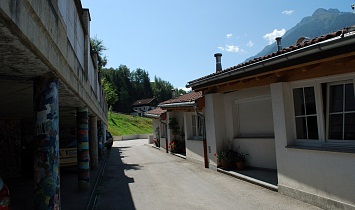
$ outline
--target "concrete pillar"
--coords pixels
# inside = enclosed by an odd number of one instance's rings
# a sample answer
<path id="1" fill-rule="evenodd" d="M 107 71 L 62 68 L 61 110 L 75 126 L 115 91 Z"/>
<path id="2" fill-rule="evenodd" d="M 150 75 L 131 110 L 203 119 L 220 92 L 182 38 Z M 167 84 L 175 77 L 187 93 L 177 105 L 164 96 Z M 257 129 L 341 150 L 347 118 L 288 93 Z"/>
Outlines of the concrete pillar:
<path id="1" fill-rule="evenodd" d="M 93 116 L 91 117 L 90 118 L 90 153 L 91 165 L 91 169 L 97 169 L 98 167 L 98 142 L 97 125 L 97 117 Z"/>
<path id="2" fill-rule="evenodd" d="M 35 143 L 34 171 L 35 209 L 60 209 L 60 186 L 59 163 L 59 116 L 58 93 L 58 79 L 50 75 L 45 75 L 34 80 L 34 115 L 36 128 L 35 131 L 35 138 L 34 145 Z"/>
<path id="3" fill-rule="evenodd" d="M 84 107 L 80 107 L 82 108 L 77 108 L 77 130 L 78 152 L 78 189 L 81 190 L 88 190 L 90 187 L 90 163 L 89 148 L 88 127 L 88 108 Z"/>
<path id="4" fill-rule="evenodd" d="M 103 136 L 103 145 L 107 144 L 105 143 L 107 142 L 106 135 L 106 131 L 107 129 L 105 124 L 103 123 L 102 122 Z M 103 147 L 106 148 L 105 146 Z"/>
<path id="5" fill-rule="evenodd" d="M 98 123 L 98 128 L 97 126 L 98 132 L 98 144 L 99 154 L 99 158 L 101 158 L 102 157 L 104 153 L 103 134 L 104 134 L 103 131 L 103 122 L 100 120 Z"/>
<path id="6" fill-rule="evenodd" d="M 221 94 L 207 94 L 205 97 L 205 104 L 206 102 L 205 111 L 205 118 L 207 147 L 209 163 L 209 168 L 213 170 L 217 170 L 217 159 L 214 155 L 217 151 L 217 149 L 223 148 L 223 142 L 226 138 L 225 121 L 225 115 L 223 103 L 223 98 Z"/>

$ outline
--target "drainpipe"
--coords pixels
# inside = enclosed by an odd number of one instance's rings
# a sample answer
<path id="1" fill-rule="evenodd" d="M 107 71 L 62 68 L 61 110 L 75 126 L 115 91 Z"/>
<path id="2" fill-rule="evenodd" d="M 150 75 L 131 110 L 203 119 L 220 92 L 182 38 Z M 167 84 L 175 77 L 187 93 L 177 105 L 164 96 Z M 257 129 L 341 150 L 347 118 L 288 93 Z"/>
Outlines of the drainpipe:
<path id="1" fill-rule="evenodd" d="M 197 111 L 197 107 L 198 105 L 196 102 L 194 105 L 194 110 L 197 116 L 201 117 L 203 120 L 203 146 L 204 158 L 205 168 L 209 168 L 208 158 L 207 149 L 206 131 L 205 118 L 205 116 Z"/>
<path id="2" fill-rule="evenodd" d="M 167 124 L 162 121 L 161 116 L 159 119 L 161 124 L 162 124 L 166 125 L 166 131 L 165 129 L 166 139 L 166 153 L 168 153 L 168 142 L 167 131 Z M 160 139 L 159 140 L 160 142 Z"/>

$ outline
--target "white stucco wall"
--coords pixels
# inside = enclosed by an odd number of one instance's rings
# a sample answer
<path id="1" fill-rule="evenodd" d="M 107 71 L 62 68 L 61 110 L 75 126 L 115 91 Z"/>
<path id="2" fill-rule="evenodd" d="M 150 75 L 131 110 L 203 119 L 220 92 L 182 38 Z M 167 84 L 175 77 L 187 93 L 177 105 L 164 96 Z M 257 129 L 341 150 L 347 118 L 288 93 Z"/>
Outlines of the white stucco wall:
<path id="1" fill-rule="evenodd" d="M 211 151 L 209 157 L 211 164 L 216 164 L 217 160 L 213 155 L 216 151 L 216 149 L 232 148 L 236 151 L 240 151 L 244 153 L 248 153 L 247 160 L 247 165 L 254 167 L 273 169 L 276 169 L 276 160 L 275 143 L 274 138 L 236 138 L 237 134 L 237 129 L 236 125 L 238 117 L 237 117 L 235 100 L 237 100 L 253 98 L 262 96 L 266 96 L 270 97 L 270 90 L 269 86 L 264 86 L 262 87 L 252 88 L 244 90 L 232 92 L 227 94 L 213 94 L 205 96 L 206 104 L 205 112 L 206 116 L 207 142 L 208 146 L 211 146 Z"/>
<path id="2" fill-rule="evenodd" d="M 158 119 L 153 119 L 152 121 L 152 125 L 153 129 L 152 127 L 153 131 L 152 129 L 153 137 L 153 138 L 157 138 L 156 133 L 156 129 L 159 128 L 159 134 L 161 132 L 160 129 L 160 120 Z"/>
<path id="3" fill-rule="evenodd" d="M 166 138 L 161 138 L 160 141 L 160 147 L 164 149 L 166 149 Z"/>
<path id="4" fill-rule="evenodd" d="M 248 156 L 246 156 L 247 161 L 247 165 L 254 167 L 270 169 L 277 169 L 276 158 L 275 143 L 275 139 L 273 138 L 238 138 L 240 139 L 235 139 L 233 140 L 234 150 L 239 152 L 243 152 L 244 154 L 248 154 Z"/>
<path id="5" fill-rule="evenodd" d="M 205 111 L 206 137 L 207 143 L 207 149 L 208 153 L 209 165 L 210 169 L 217 169 L 217 160 L 214 154 L 216 153 L 217 149 L 222 147 L 223 142 L 226 138 L 225 113 L 223 99 L 223 94 L 209 94 L 205 96 L 205 104 L 206 102 Z"/>
<path id="6" fill-rule="evenodd" d="M 271 84 L 272 102 L 273 106 L 277 163 L 279 192 L 292 196 L 310 203 L 314 202 L 318 205 L 330 205 L 334 201 L 351 205 L 355 208 L 355 153 L 345 153 L 324 151 L 320 151 L 305 149 L 297 149 L 285 148 L 294 142 L 295 137 L 292 125 L 293 120 L 292 113 L 292 103 L 289 85 L 284 83 Z"/>
<path id="7" fill-rule="evenodd" d="M 202 164 L 204 163 L 203 148 L 203 141 L 201 140 L 187 140 L 186 143 L 186 158 L 187 160 L 191 160 L 195 162 L 201 162 Z"/>

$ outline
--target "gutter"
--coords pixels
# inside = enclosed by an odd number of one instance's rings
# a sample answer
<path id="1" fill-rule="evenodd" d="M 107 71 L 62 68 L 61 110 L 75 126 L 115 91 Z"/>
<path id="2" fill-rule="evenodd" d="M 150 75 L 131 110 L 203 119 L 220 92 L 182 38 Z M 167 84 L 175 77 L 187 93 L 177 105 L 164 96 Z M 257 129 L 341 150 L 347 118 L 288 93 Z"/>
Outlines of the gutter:
<path id="1" fill-rule="evenodd" d="M 160 118 L 160 115 L 150 114 L 144 114 L 145 116 L 155 118 Z"/>
<path id="2" fill-rule="evenodd" d="M 237 75 L 266 67 L 285 62 L 299 58 L 311 55 L 317 53 L 327 51 L 338 47 L 342 47 L 347 45 L 354 44 L 355 42 L 354 34 L 350 34 L 345 37 L 337 37 L 333 38 L 311 45 L 298 49 L 270 58 L 245 66 L 235 69 L 231 71 L 226 71 L 200 80 L 198 79 L 190 82 L 185 86 L 189 88 L 203 85 L 209 82 Z"/>
<path id="3" fill-rule="evenodd" d="M 158 105 L 158 107 L 165 108 L 180 107 L 190 107 L 194 106 L 195 102 L 196 101 L 191 101 L 193 102 L 186 102 L 176 103 L 166 104 L 162 104 Z"/>

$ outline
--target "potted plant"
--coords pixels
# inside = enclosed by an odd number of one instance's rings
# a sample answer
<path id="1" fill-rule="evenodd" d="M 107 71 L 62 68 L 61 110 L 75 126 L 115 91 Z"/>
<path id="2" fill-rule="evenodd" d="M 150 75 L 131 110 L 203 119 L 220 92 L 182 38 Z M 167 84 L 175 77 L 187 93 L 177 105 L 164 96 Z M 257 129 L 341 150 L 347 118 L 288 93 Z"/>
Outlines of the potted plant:
<path id="1" fill-rule="evenodd" d="M 172 140 L 169 145 L 168 147 L 170 151 L 170 152 L 175 153 L 176 153 L 176 148 L 177 146 L 175 140 Z"/>
<path id="2" fill-rule="evenodd" d="M 233 156 L 233 151 L 225 149 L 221 150 L 217 150 L 217 153 L 214 155 L 217 157 L 218 163 L 223 169 L 227 169 L 231 168 L 232 164 Z"/>
<path id="3" fill-rule="evenodd" d="M 170 149 L 171 152 L 176 153 L 185 153 L 185 142 L 183 138 L 183 140 L 179 140 L 176 136 L 181 136 L 183 134 L 184 136 L 183 129 L 181 132 L 180 129 L 179 124 L 177 118 L 173 117 L 171 118 L 170 118 L 168 126 L 174 136 L 174 138 L 171 142 Z"/>
<path id="4" fill-rule="evenodd" d="M 180 133 L 180 129 L 177 119 L 175 117 L 171 117 L 173 118 L 170 118 L 169 125 L 168 123 L 169 128 L 172 132 L 172 135 L 173 133 L 175 139 L 173 140 L 176 140 L 176 135 L 179 135 Z"/>
<path id="5" fill-rule="evenodd" d="M 245 154 L 242 152 L 238 152 L 237 155 L 237 163 L 236 161 L 237 170 L 244 170 L 246 167 L 246 156 L 249 154 Z"/>

